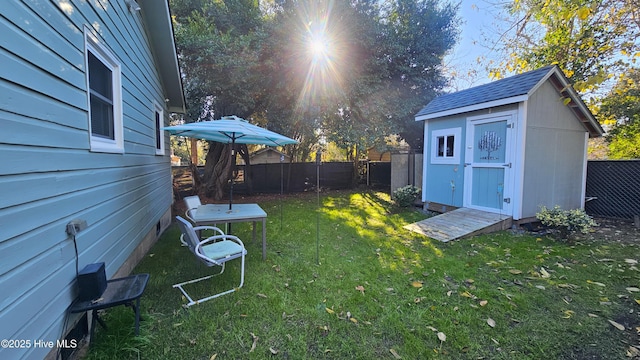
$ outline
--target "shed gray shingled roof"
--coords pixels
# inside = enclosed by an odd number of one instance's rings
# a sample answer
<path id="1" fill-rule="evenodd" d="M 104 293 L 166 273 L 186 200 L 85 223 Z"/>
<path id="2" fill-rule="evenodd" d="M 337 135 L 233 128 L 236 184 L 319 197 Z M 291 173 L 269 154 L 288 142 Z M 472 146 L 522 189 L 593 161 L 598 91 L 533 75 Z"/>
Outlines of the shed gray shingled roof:
<path id="1" fill-rule="evenodd" d="M 547 66 L 542 68 L 489 83 L 453 93 L 443 95 L 434 99 L 415 115 L 417 117 L 465 107 L 513 97 L 528 94 L 555 66 Z"/>

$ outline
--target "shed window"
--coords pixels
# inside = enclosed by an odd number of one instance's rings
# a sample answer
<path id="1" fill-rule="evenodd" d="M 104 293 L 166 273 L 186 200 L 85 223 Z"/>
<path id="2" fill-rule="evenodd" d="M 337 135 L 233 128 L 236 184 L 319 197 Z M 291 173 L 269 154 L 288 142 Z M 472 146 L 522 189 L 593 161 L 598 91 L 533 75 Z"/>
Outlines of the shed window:
<path id="1" fill-rule="evenodd" d="M 459 163 L 461 128 L 451 128 L 453 129 L 433 130 L 432 136 L 431 162 L 435 164 L 457 164 Z"/>
<path id="2" fill-rule="evenodd" d="M 437 152 L 436 156 L 441 158 L 444 157 L 453 157 L 454 152 L 453 150 L 454 148 L 455 138 L 452 134 L 447 136 L 438 136 L 437 139 L 438 145 Z"/>
<path id="3" fill-rule="evenodd" d="M 114 56 L 94 37 L 85 31 L 86 53 L 86 70 L 88 89 L 88 101 L 90 138 L 91 150 L 99 152 L 123 152 L 123 122 L 122 118 L 120 66 Z"/>

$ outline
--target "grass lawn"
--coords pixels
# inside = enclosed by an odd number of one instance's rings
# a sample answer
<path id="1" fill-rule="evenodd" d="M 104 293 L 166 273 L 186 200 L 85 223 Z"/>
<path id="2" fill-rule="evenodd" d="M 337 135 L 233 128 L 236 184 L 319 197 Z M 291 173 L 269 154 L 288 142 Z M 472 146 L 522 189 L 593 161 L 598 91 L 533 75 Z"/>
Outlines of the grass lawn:
<path id="1" fill-rule="evenodd" d="M 134 338 L 132 310 L 124 307 L 110 308 L 104 316 L 109 327 L 106 331 L 98 327 L 87 359 L 396 359 L 625 359 L 639 347 L 640 305 L 639 242 L 622 242 L 595 236 L 569 244 L 548 238 L 508 231 L 445 243 L 441 243 L 404 230 L 402 226 L 426 217 L 420 211 L 394 209 L 387 194 L 374 192 L 332 192 L 321 194 L 322 210 L 318 212 L 316 194 L 289 195 L 282 203 L 283 219 L 280 223 L 280 200 L 268 200 L 259 203 L 268 214 L 267 237 L 267 261 L 262 260 L 260 240 L 252 241 L 250 224 L 234 224 L 234 233 L 244 241 L 248 251 L 245 286 L 237 292 L 185 309 L 181 306 L 186 302 L 172 284 L 208 274 L 213 270 L 199 263 L 179 242 L 179 233 L 175 224 L 167 231 L 133 272 L 152 274 L 142 301 L 141 335 Z M 239 260 L 229 263 L 224 274 L 190 290 L 207 296 L 214 289 L 234 286 L 239 279 Z"/>

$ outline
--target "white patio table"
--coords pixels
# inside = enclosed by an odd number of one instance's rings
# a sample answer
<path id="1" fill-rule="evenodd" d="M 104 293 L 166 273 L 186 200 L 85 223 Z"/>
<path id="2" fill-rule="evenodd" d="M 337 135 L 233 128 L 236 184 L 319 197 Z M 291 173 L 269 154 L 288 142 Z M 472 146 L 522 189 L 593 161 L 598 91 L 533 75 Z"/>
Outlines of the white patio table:
<path id="1" fill-rule="evenodd" d="M 228 204 L 205 204 L 199 206 L 192 215 L 194 221 L 196 226 L 209 225 L 220 223 L 249 222 L 253 222 L 253 240 L 255 243 L 256 237 L 256 223 L 262 220 L 262 254 L 263 260 L 266 260 L 266 220 L 267 214 L 258 204 L 233 204 L 231 211 Z"/>

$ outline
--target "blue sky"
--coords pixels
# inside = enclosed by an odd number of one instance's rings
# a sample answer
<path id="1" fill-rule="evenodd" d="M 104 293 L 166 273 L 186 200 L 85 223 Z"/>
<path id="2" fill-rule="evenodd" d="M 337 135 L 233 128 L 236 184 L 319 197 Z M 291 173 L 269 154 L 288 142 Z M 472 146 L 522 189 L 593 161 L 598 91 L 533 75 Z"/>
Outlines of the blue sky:
<path id="1" fill-rule="evenodd" d="M 498 61 L 498 53 L 489 49 L 497 40 L 499 36 L 499 23 L 496 19 L 496 15 L 499 9 L 485 0 L 462 0 L 459 9 L 459 15 L 462 23 L 460 27 L 461 33 L 458 43 L 453 50 L 444 60 L 449 72 L 456 72 L 452 76 L 453 80 L 451 90 L 461 90 L 486 83 L 490 81 L 484 68 L 490 60 Z M 478 57 L 482 59 L 478 64 Z"/>

